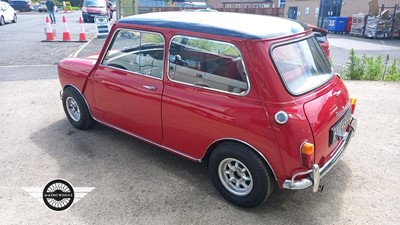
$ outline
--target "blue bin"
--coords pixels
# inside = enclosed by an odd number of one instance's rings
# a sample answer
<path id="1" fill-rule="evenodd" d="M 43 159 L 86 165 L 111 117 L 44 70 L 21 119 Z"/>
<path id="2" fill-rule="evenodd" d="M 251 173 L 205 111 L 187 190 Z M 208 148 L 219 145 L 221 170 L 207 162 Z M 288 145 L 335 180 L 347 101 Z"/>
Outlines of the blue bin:
<path id="1" fill-rule="evenodd" d="M 329 31 L 334 32 L 344 32 L 346 31 L 346 27 L 348 19 L 348 17 L 329 17 L 327 23 L 327 27 L 325 28 Z"/>

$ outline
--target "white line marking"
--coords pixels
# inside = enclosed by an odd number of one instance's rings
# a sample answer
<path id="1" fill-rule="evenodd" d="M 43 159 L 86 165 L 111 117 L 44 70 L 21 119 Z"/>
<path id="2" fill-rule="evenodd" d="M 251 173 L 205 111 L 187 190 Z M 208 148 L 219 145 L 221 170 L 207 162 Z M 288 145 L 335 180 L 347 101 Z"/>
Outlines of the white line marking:
<path id="1" fill-rule="evenodd" d="M 57 66 L 57 64 L 49 64 L 47 65 L 14 65 L 0 66 L 0 68 L 11 68 L 26 67 L 44 67 Z"/>

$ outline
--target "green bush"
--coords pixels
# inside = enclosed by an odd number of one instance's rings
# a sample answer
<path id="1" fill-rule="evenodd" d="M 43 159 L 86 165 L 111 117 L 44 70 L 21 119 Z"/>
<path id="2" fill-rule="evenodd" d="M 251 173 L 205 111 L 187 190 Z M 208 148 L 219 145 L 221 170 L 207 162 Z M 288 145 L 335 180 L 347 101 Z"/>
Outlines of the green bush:
<path id="1" fill-rule="evenodd" d="M 348 69 L 346 73 L 344 74 L 344 78 L 352 80 L 359 80 L 392 81 L 400 81 L 400 65 L 395 58 L 390 66 L 389 64 L 390 59 L 388 54 L 383 61 L 381 56 L 376 57 L 378 58 L 369 57 L 364 54 L 361 58 L 356 55 L 354 49 L 351 49 L 349 57 Z"/>

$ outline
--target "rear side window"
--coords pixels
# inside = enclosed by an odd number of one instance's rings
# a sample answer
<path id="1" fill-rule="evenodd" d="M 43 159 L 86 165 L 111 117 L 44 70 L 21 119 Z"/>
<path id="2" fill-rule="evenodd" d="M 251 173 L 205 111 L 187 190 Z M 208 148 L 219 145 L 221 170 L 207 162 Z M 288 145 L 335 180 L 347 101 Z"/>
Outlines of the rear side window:
<path id="1" fill-rule="evenodd" d="M 176 36 L 172 39 L 169 51 L 169 71 L 168 75 L 171 80 L 182 83 L 204 88 L 243 95 L 248 92 L 249 86 L 248 78 L 244 66 L 241 54 L 237 47 L 229 43 L 221 42 L 212 40 L 182 36 Z"/>
<path id="2" fill-rule="evenodd" d="M 272 50 L 272 56 L 275 64 L 288 90 L 295 95 L 299 95 L 316 88 L 320 86 L 332 78 L 333 75 L 330 63 L 329 62 L 322 51 L 316 39 L 311 38 L 300 41 L 278 46 Z"/>
<path id="3" fill-rule="evenodd" d="M 102 62 L 103 65 L 120 69 L 144 75 L 158 78 L 162 78 L 162 74 L 164 62 L 164 40 L 162 35 L 155 33 L 121 29 L 117 32 L 112 43 L 109 47 L 105 57 Z"/>

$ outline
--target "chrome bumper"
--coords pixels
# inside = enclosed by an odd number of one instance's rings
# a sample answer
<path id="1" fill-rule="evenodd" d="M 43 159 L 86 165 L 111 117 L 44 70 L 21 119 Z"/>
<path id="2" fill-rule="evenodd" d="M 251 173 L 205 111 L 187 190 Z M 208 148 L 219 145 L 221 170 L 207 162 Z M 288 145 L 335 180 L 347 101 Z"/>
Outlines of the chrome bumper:
<path id="1" fill-rule="evenodd" d="M 353 117 L 350 126 L 349 131 L 345 133 L 343 137 L 343 141 L 335 154 L 328 162 L 326 162 L 324 166 L 320 168 L 318 164 L 314 164 L 310 170 L 303 172 L 296 173 L 292 176 L 291 180 L 285 180 L 283 184 L 283 188 L 286 189 L 296 190 L 303 189 L 313 186 L 313 192 L 316 192 L 320 190 L 320 182 L 321 178 L 327 174 L 334 166 L 336 164 L 346 148 L 350 140 L 354 135 L 357 125 L 357 121 L 356 117 Z M 300 180 L 294 180 L 299 176 L 303 175 L 309 175 L 308 177 Z"/>

